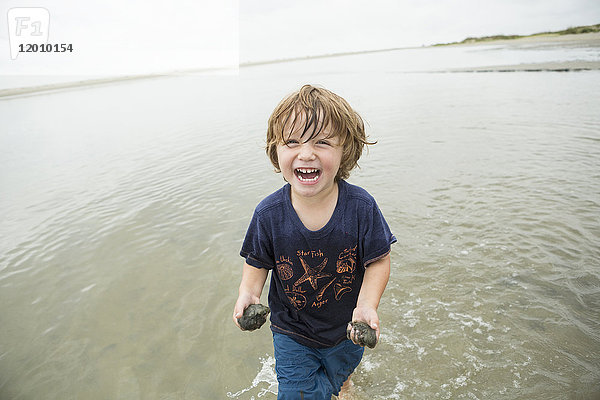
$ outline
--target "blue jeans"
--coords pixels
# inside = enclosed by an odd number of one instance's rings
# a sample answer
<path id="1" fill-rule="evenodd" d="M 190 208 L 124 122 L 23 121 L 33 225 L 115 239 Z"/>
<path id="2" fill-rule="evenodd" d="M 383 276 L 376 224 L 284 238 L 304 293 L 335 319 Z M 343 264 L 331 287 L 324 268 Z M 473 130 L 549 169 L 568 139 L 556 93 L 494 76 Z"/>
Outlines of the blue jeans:
<path id="1" fill-rule="evenodd" d="M 279 384 L 278 391 L 278 400 L 330 400 L 332 395 L 338 395 L 341 387 L 361 361 L 365 349 L 347 340 L 332 348 L 318 349 L 308 347 L 298 343 L 288 336 L 280 333 L 273 333 L 274 352 L 276 363 L 275 367 Z"/>

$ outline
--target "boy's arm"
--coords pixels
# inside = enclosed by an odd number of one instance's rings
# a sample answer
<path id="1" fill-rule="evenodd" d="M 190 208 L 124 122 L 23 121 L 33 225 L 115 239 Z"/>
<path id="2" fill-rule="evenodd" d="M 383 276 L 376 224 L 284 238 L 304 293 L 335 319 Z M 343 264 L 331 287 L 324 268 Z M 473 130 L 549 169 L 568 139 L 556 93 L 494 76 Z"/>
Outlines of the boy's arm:
<path id="1" fill-rule="evenodd" d="M 381 297 L 388 282 L 390 274 L 390 255 L 388 254 L 383 258 L 372 263 L 366 267 L 362 285 L 359 294 L 356 307 L 353 312 L 352 321 L 355 322 L 359 321 L 366 322 L 372 328 L 376 330 L 377 339 L 379 339 L 380 330 L 379 329 L 379 319 L 377 314 L 377 310 Z"/>
<path id="2" fill-rule="evenodd" d="M 234 323 L 241 329 L 241 328 L 236 320 L 242 316 L 244 310 L 250 305 L 259 303 L 261 294 L 268 274 L 268 270 L 263 268 L 257 268 L 244 263 L 242 278 L 239 289 L 239 295 L 234 307 L 233 318 Z"/>

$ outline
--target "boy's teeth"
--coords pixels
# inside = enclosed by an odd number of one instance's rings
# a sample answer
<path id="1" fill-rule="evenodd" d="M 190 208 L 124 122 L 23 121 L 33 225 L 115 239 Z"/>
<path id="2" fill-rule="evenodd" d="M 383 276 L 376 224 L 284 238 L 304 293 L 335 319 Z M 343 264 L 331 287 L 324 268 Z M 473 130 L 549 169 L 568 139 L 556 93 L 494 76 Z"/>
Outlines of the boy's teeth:
<path id="1" fill-rule="evenodd" d="M 319 177 L 320 174 L 318 169 L 304 168 L 297 168 L 296 171 L 296 175 L 300 181 L 305 182 L 312 182 L 316 181 Z M 307 175 L 309 176 L 304 176 Z"/>
<path id="2" fill-rule="evenodd" d="M 313 178 L 305 178 L 301 176 L 298 176 L 298 179 L 304 182 L 309 182 L 316 181 L 318 178 L 318 176 L 316 176 Z"/>

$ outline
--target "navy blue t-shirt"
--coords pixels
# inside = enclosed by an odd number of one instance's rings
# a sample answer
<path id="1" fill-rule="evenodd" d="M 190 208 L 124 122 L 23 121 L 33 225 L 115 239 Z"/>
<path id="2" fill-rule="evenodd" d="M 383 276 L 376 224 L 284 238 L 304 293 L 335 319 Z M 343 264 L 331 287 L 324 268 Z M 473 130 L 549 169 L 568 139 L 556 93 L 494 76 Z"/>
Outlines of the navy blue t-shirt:
<path id="1" fill-rule="evenodd" d="M 346 338 L 346 326 L 351 320 L 363 279 L 365 266 L 389 254 L 391 245 L 396 240 L 372 196 L 363 189 L 342 180 L 339 184 L 338 199 L 334 212 L 326 225 L 318 231 L 308 230 L 303 224 L 291 204 L 290 185 L 286 185 L 261 201 L 255 210 L 240 253 L 251 266 L 272 270 L 268 300 L 271 311 L 271 330 L 291 336 L 300 343 L 315 348 L 324 348 L 336 345 Z"/>

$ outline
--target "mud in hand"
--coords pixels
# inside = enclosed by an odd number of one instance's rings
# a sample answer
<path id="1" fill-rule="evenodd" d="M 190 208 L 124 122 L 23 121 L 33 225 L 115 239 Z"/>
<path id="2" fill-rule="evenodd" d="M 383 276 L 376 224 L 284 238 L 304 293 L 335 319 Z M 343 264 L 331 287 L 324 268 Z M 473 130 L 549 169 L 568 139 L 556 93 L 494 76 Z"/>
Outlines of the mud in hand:
<path id="1" fill-rule="evenodd" d="M 245 331 L 252 331 L 260 328 L 266 321 L 267 317 L 270 312 L 270 308 L 261 304 L 250 304 L 244 311 L 243 316 L 237 319 L 239 326 Z"/>
<path id="2" fill-rule="evenodd" d="M 355 338 L 357 342 L 360 346 L 366 346 L 370 348 L 374 348 L 377 343 L 376 331 L 370 327 L 367 323 L 361 322 L 351 322 L 347 329 L 347 338 L 352 340 L 351 335 L 353 329 L 355 333 Z"/>

